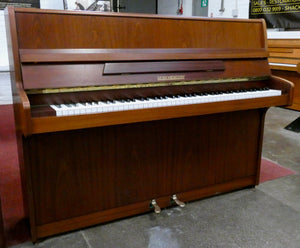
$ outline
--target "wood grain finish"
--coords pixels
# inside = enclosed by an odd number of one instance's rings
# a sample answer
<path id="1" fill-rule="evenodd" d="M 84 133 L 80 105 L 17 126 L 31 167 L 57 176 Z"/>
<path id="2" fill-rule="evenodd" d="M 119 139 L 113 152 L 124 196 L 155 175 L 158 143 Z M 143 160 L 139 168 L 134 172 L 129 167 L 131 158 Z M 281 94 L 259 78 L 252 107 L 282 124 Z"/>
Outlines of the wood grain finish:
<path id="1" fill-rule="evenodd" d="M 162 208 L 171 206 L 170 196 L 175 193 L 182 201 L 191 201 L 220 193 L 258 184 L 265 113 L 268 107 L 276 105 L 284 106 L 292 102 L 293 84 L 285 80 L 271 76 L 267 58 L 266 26 L 263 20 L 244 20 L 172 17 L 168 16 L 86 12 L 25 9 L 16 9 L 9 7 L 6 12 L 9 47 L 19 156 L 26 211 L 30 219 L 31 235 L 34 242 L 40 238 L 145 212 L 150 211 L 150 200 L 155 199 Z M 232 101 L 85 115 L 60 117 L 50 116 L 44 112 L 49 104 L 120 98 L 158 96 L 173 94 L 232 89 L 248 89 L 252 87 L 268 87 L 283 91 L 281 96 Z M 52 90 L 76 88 L 77 92 L 59 92 L 44 94 L 43 88 Z M 171 78 L 178 80 L 206 82 L 197 84 L 172 84 Z M 81 87 L 110 87 L 89 91 L 77 91 Z M 128 85 L 151 85 L 138 88 L 129 87 L 119 88 Z M 155 84 L 167 79 L 168 86 Z M 222 83 L 219 79 L 228 81 Z"/>
<path id="2" fill-rule="evenodd" d="M 90 86 L 143 83 L 152 83 L 159 82 L 158 77 L 161 76 L 174 76 L 179 75 L 184 77 L 183 81 L 190 81 L 200 79 L 202 80 L 241 77 L 245 78 L 250 77 L 265 77 L 270 75 L 268 64 L 266 59 L 242 59 L 238 60 L 227 60 L 223 62 L 224 64 L 225 70 L 219 70 L 213 71 L 209 70 L 205 71 L 193 72 L 180 71 L 171 73 L 170 72 L 135 74 L 113 75 L 103 75 L 104 63 L 86 63 L 50 64 L 23 64 L 22 66 L 23 84 L 25 89 L 56 88 L 71 87 Z"/>
<path id="3" fill-rule="evenodd" d="M 34 191 L 33 204 L 36 220 L 36 225 L 41 229 L 48 224 L 65 220 L 67 215 L 69 219 L 83 217 L 78 219 L 79 223 L 84 219 L 83 215 L 115 209 L 117 214 L 119 208 L 148 201 L 148 207 L 152 198 L 169 197 L 175 193 L 190 192 L 191 196 L 186 199 L 191 200 L 197 199 L 192 192 L 200 188 L 204 192 L 214 185 L 222 185 L 240 179 L 252 178 L 251 185 L 255 185 L 255 180 L 259 151 L 258 146 L 262 137 L 260 126 L 265 110 L 260 110 L 239 111 L 235 112 L 137 123 L 78 130 L 33 135 L 24 139 L 26 169 L 31 172 L 30 178 Z M 114 219 L 113 215 L 105 221 Z M 85 226 L 84 221 L 81 226 Z"/>
<path id="4" fill-rule="evenodd" d="M 219 60 L 203 60 L 201 61 L 172 61 L 150 62 L 134 62 L 112 63 L 104 63 L 103 75 L 107 75 L 130 74 L 135 74 L 158 73 L 171 73 L 178 72 L 176 73 L 187 72 L 193 72 L 208 71 L 212 72 L 217 71 L 221 71 L 226 70 L 223 61 Z"/>
<path id="5" fill-rule="evenodd" d="M 291 109 L 300 111 L 300 74 L 296 72 L 288 71 L 284 70 L 280 70 L 272 69 L 272 74 L 282 78 L 284 78 L 288 80 L 294 84 L 294 90 L 293 101 L 286 107 Z"/>
<path id="6" fill-rule="evenodd" d="M 16 11 L 16 20 L 19 31 L 19 49 L 51 48 L 55 49 L 64 48 L 105 48 L 109 49 L 114 48 L 182 48 L 242 48 L 246 49 L 257 48 L 266 48 L 265 39 L 265 31 L 261 20 L 252 21 L 242 20 L 231 21 L 222 19 L 192 18 L 182 18 L 153 15 L 141 15 L 97 13 L 83 12 L 45 11 L 41 10 L 32 12 L 20 9 Z"/>
<path id="7" fill-rule="evenodd" d="M 0 246 L 1 248 L 5 248 L 6 246 L 6 241 L 4 228 L 3 217 L 2 213 L 1 200 L 1 196 L 0 199 Z"/>
<path id="8" fill-rule="evenodd" d="M 295 86 L 294 91 L 294 99 L 292 103 L 288 108 L 300 111 L 300 39 L 268 39 L 268 45 L 270 54 L 269 57 L 269 62 L 272 63 L 270 66 L 272 70 L 272 74 L 288 80 L 294 83 Z"/>
<path id="9" fill-rule="evenodd" d="M 224 102 L 220 102 L 212 104 L 207 103 L 201 104 L 187 105 L 145 109 L 95 114 L 58 117 L 54 116 L 35 118 L 32 119 L 32 133 L 42 133 L 59 131 L 76 129 L 89 127 L 115 125 L 127 123 L 131 123 L 155 120 L 176 118 L 177 117 L 184 117 L 217 113 L 249 109 L 252 109 L 268 107 L 276 105 L 286 105 L 289 101 L 288 96 L 284 96 L 271 97 L 267 97 L 263 99 L 254 99 L 240 100 Z"/>
<path id="10" fill-rule="evenodd" d="M 149 212 L 149 201 L 146 201 L 117 208 L 105 210 L 104 211 L 87 214 L 83 216 L 71 218 L 65 220 L 53 222 L 45 225 L 37 226 L 36 230 L 38 237 L 47 237 L 47 236 L 60 233 L 65 232 L 71 229 L 78 229 L 84 226 L 89 226 L 94 225 L 100 223 L 104 223 L 113 220 L 143 213 Z M 246 178 L 234 180 L 225 183 L 209 186 L 204 188 L 198 189 L 183 193 L 177 194 L 180 199 L 186 202 L 214 195 L 248 187 L 255 184 L 255 178 L 251 176 Z M 164 208 L 172 206 L 170 202 L 170 196 L 157 198 L 158 205 Z"/>
<path id="11" fill-rule="evenodd" d="M 147 57 L 147 61 L 166 60 L 183 60 L 206 59 L 215 59 L 260 58 L 265 58 L 268 54 L 264 48 L 248 49 L 236 49 L 228 48 L 224 49 L 218 48 L 215 49 L 211 48 L 185 48 L 149 49 L 144 49 L 138 48 L 140 49 L 20 49 L 20 58 L 23 63 L 52 62 L 76 62 L 83 61 L 88 62 L 97 61 L 95 62 L 104 61 L 144 61 Z"/>

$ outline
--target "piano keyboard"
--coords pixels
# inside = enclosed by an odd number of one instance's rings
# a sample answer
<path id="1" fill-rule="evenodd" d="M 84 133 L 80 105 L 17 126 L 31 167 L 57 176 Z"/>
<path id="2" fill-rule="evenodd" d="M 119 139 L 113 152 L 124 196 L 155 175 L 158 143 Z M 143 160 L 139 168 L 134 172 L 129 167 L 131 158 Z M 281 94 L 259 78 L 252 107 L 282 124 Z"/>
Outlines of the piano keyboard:
<path id="1" fill-rule="evenodd" d="M 258 98 L 266 97 L 277 96 L 281 95 L 281 90 L 277 90 L 266 88 L 261 89 L 236 90 L 221 92 L 197 93 L 176 95 L 172 96 L 161 96 L 148 98 L 126 99 L 116 100 L 98 101 L 82 103 L 67 104 L 53 105 L 49 106 L 56 111 L 56 116 L 62 116 L 77 115 L 99 113 L 121 111 L 140 109 L 174 106 L 205 103 L 236 100 Z"/>

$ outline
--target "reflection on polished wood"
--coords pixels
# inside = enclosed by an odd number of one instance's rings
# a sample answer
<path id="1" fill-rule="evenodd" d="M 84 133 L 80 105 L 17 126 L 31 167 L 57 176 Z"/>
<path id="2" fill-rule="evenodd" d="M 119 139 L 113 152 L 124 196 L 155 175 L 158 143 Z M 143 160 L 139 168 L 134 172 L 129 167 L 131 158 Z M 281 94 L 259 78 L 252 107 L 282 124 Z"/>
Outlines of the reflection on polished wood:
<path id="1" fill-rule="evenodd" d="M 258 184 L 265 112 L 271 106 L 285 106 L 292 103 L 293 83 L 271 75 L 267 58 L 266 28 L 263 20 L 240 20 L 172 17 L 168 16 L 86 12 L 22 9 L 9 7 L 6 11 L 6 17 L 11 61 L 15 117 L 17 130 L 19 158 L 25 207 L 30 220 L 32 240 L 149 211 L 155 203 L 162 209 L 174 205 L 174 194 L 178 204 Z M 253 89 L 268 88 L 276 90 L 280 95 L 266 97 L 148 108 L 64 116 L 58 116 L 50 106 L 73 105 L 94 102 L 109 102 L 117 100 L 149 99 L 190 95 L 214 94 L 243 91 Z"/>

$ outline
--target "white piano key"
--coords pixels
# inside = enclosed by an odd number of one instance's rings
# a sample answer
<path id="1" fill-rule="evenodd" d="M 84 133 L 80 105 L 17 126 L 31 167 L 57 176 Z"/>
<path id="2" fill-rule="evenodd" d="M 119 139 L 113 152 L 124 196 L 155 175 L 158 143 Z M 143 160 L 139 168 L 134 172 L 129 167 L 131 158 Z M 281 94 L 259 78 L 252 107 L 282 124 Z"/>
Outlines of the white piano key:
<path id="1" fill-rule="evenodd" d="M 56 116 L 63 116 L 63 113 L 62 115 L 63 111 L 63 109 L 59 106 L 61 105 L 50 105 L 50 107 L 54 109 L 56 112 Z"/>
<path id="2" fill-rule="evenodd" d="M 65 116 L 70 115 L 74 115 L 74 112 L 72 108 L 67 106 L 66 104 L 62 104 L 60 105 L 62 109 L 62 115 Z"/>
<path id="3" fill-rule="evenodd" d="M 79 110 L 79 114 L 86 114 L 86 105 L 82 103 L 80 103 L 78 104 Z"/>

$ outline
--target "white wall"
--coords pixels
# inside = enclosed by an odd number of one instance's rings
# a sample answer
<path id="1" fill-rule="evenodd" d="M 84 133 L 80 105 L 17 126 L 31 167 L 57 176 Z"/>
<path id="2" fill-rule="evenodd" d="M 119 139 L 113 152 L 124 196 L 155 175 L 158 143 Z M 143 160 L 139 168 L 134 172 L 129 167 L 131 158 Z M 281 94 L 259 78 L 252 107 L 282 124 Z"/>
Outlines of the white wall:
<path id="1" fill-rule="evenodd" d="M 233 18 L 232 11 L 236 9 L 237 9 L 238 13 L 238 18 L 243 18 L 248 19 L 249 17 L 249 0 L 224 0 L 224 6 L 225 10 L 226 11 L 222 12 L 219 11 L 221 6 L 221 0 L 209 0 L 208 12 L 208 16 L 211 17 L 216 17 Z M 280 31 L 277 29 L 270 29 L 268 30 L 267 31 L 267 37 L 271 39 L 300 39 L 300 32 L 298 31 Z"/>
<path id="2" fill-rule="evenodd" d="M 233 14 L 237 14 L 237 18 L 245 18 L 245 19 L 249 18 L 249 0 L 224 0 L 224 5 L 225 11 L 223 12 L 220 11 L 221 7 L 221 0 L 209 0 L 208 11 L 208 16 L 210 17 L 214 17 L 233 18 Z"/>
<path id="3" fill-rule="evenodd" d="M 202 7 L 201 1 L 203 0 L 193 0 L 192 12 L 193 16 L 198 16 L 207 17 L 208 15 L 208 6 L 204 7 Z"/>
<path id="4" fill-rule="evenodd" d="M 158 7 L 157 5 L 158 10 L 158 14 L 169 15 L 177 15 L 177 9 L 178 7 L 177 0 L 158 0 Z M 191 0 L 183 0 L 183 15 L 180 16 L 192 16 L 192 9 L 193 1 Z"/>
<path id="5" fill-rule="evenodd" d="M 63 2 L 63 0 L 40 0 L 40 7 L 43 9 L 64 9 Z"/>
<path id="6" fill-rule="evenodd" d="M 7 46 L 6 33 L 4 17 L 4 11 L 0 11 L 0 71 L 8 71 L 8 57 Z"/>

